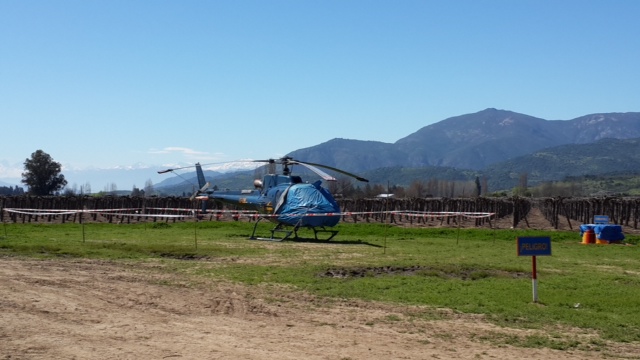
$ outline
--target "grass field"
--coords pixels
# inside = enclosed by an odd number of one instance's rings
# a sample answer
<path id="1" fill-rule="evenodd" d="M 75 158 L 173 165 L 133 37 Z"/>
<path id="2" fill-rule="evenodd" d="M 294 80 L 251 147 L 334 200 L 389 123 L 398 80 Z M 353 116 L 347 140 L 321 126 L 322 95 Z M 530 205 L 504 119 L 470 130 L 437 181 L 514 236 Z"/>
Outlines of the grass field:
<path id="1" fill-rule="evenodd" d="M 623 343 L 640 342 L 640 253 L 637 236 L 627 236 L 626 245 L 583 245 L 578 232 L 475 229 L 403 228 L 381 224 L 339 224 L 339 235 L 329 242 L 311 240 L 272 242 L 247 240 L 254 224 L 245 222 L 201 222 L 197 223 L 99 224 L 4 224 L 0 231 L 0 256 L 39 258 L 87 258 L 121 262 L 161 260 L 166 270 L 186 277 L 222 279 L 251 285 L 274 284 L 328 298 L 353 298 L 411 305 L 425 305 L 432 310 L 412 315 L 422 317 L 438 317 L 442 308 L 461 313 L 483 314 L 492 322 L 505 327 L 545 330 L 549 336 L 533 336 L 526 338 L 501 338 L 499 342 L 525 347 L 547 347 L 555 349 L 598 348 L 605 340 Z M 516 256 L 516 238 L 520 236 L 549 236 L 552 240 L 552 256 L 537 257 L 539 303 L 532 302 L 531 258 Z M 586 338 L 554 337 L 554 330 L 575 329 L 576 334 L 594 334 Z M 270 224 L 261 224 L 260 231 L 267 234 Z M 311 238 L 313 233 L 300 233 Z"/>

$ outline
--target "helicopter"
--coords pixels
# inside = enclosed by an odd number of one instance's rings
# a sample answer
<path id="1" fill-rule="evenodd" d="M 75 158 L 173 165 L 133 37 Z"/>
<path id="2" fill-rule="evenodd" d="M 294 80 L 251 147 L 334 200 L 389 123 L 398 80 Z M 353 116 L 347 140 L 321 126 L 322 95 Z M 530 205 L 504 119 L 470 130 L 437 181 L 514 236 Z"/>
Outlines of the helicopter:
<path id="1" fill-rule="evenodd" d="M 279 159 L 253 160 L 253 162 L 263 162 L 268 164 L 268 172 L 262 180 L 254 179 L 254 190 L 211 190 L 211 184 L 206 181 L 200 162 L 195 165 L 199 188 L 190 198 L 204 200 L 211 199 L 233 205 L 241 209 L 257 211 L 259 217 L 254 226 L 250 239 L 259 240 L 282 241 L 289 238 L 293 235 L 297 240 L 299 228 L 307 228 L 313 230 L 315 239 L 318 240 L 318 233 L 328 233 L 329 237 L 325 241 L 331 240 L 339 231 L 328 229 L 338 224 L 340 219 L 340 208 L 329 190 L 321 186 L 322 180 L 336 182 L 336 178 L 324 172 L 322 168 L 346 175 L 362 182 L 369 182 L 364 178 L 359 176 L 331 166 L 297 160 L 287 156 Z M 319 175 L 321 179 L 311 183 L 304 182 L 300 176 L 292 175 L 292 169 L 294 165 L 300 165 Z M 271 230 L 271 236 L 267 238 L 255 237 L 259 221 L 266 219 L 276 224 Z M 171 172 L 178 169 L 168 169 L 157 172 L 161 174 Z M 276 175 L 277 164 L 281 166 L 281 173 Z M 283 237 L 276 237 L 275 233 L 282 233 Z"/>

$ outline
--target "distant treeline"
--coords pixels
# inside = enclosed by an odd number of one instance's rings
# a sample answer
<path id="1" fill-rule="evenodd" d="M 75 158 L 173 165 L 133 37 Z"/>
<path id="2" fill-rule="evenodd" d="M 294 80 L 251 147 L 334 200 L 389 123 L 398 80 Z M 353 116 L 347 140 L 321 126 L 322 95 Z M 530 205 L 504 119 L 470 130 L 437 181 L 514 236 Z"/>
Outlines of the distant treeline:
<path id="1" fill-rule="evenodd" d="M 0 186 L 0 196 L 3 195 L 7 196 L 8 195 L 22 195 L 25 193 L 23 188 L 17 186 L 13 187 L 9 186 Z"/>

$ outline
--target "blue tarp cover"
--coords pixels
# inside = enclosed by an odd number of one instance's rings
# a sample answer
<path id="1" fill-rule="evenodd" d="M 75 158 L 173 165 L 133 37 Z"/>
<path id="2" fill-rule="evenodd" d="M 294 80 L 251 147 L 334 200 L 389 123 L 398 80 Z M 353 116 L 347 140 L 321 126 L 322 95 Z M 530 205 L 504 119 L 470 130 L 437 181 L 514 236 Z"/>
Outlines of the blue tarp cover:
<path id="1" fill-rule="evenodd" d="M 309 226 L 313 227 L 328 226 L 335 226 L 339 221 L 339 216 L 310 216 L 300 217 L 299 214 L 316 214 L 339 213 L 340 209 L 338 205 L 330 193 L 325 189 L 320 186 L 320 181 L 313 184 L 296 184 L 291 186 L 283 196 L 287 197 L 283 204 L 276 212 L 278 215 L 278 221 L 289 224 L 296 223 L 302 218 L 301 226 Z"/>
<path id="2" fill-rule="evenodd" d="M 596 237 L 602 240 L 611 241 L 621 241 L 625 239 L 625 237 L 622 231 L 622 226 L 613 224 L 585 224 L 581 225 L 580 224 L 581 236 L 589 229 L 595 230 Z"/>

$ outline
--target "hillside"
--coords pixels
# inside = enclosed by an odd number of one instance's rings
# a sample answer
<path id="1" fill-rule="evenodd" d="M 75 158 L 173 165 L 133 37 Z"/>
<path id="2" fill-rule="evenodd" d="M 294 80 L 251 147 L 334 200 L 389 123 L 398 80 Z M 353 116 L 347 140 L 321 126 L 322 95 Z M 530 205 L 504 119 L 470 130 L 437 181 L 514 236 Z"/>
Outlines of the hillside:
<path id="1" fill-rule="evenodd" d="M 414 166 L 424 166 L 429 165 L 476 169 L 480 169 L 489 164 L 504 160 L 511 157 L 523 154 L 527 154 L 539 149 L 559 145 L 567 142 L 560 133 L 553 130 L 553 123 L 545 120 L 517 113 L 492 109 L 488 109 L 477 113 L 454 117 L 425 127 L 395 143 L 396 147 L 407 154 Z"/>
<path id="2" fill-rule="evenodd" d="M 416 168 L 402 167 L 381 168 L 365 172 L 363 175 L 375 183 L 409 186 L 414 180 L 427 181 L 431 179 L 465 181 L 470 181 L 477 177 L 486 177 L 491 191 L 502 190 L 509 190 L 517 186 L 521 175 L 527 173 L 528 183 L 531 187 L 541 183 L 551 181 L 559 181 L 569 178 L 576 180 L 587 177 L 591 179 L 610 177 L 614 175 L 628 177 L 634 174 L 640 175 L 640 138 L 634 139 L 604 139 L 588 144 L 580 144 L 564 145 L 543 149 L 530 154 L 494 164 L 482 170 L 462 169 L 432 166 Z"/>
<path id="3" fill-rule="evenodd" d="M 558 181 L 568 177 L 640 173 L 640 145 L 640 112 L 595 114 L 587 115 L 571 120 L 546 120 L 505 110 L 487 109 L 480 112 L 453 117 L 424 127 L 392 144 L 380 142 L 336 138 L 312 147 L 292 151 L 288 155 L 300 160 L 328 165 L 353 172 L 370 179 L 372 184 L 407 186 L 415 181 L 427 181 L 431 179 L 469 181 L 481 176 L 487 179 L 489 188 L 493 190 L 509 190 L 518 185 L 521 174 L 527 173 L 529 185 L 535 185 L 547 181 Z M 220 188 L 249 188 L 255 175 L 252 171 L 226 175 L 208 174 Z M 163 182 L 158 187 L 176 193 L 192 191 L 193 186 L 183 182 L 173 189 Z"/>
<path id="4" fill-rule="evenodd" d="M 291 157 L 305 161 L 324 164 L 342 169 L 348 169 L 352 172 L 360 172 L 372 169 L 397 166 L 405 163 L 406 153 L 399 149 L 394 144 L 372 141 L 365 141 L 345 139 L 334 139 L 313 147 L 296 150 L 289 154 Z"/>
<path id="5" fill-rule="evenodd" d="M 527 173 L 529 184 L 533 185 L 546 181 L 555 181 L 562 180 L 568 177 L 603 176 L 614 174 L 640 174 L 640 138 L 634 139 L 603 139 L 591 144 L 565 145 L 545 149 L 509 160 L 491 165 L 482 171 L 483 175 L 488 176 L 490 185 L 495 189 L 509 189 L 517 185 L 520 174 Z"/>
<path id="6" fill-rule="evenodd" d="M 587 115 L 571 120 L 546 120 L 505 110 L 487 109 L 480 112 L 453 117 L 424 127 L 392 144 L 379 142 L 343 139 L 336 139 L 311 147 L 292 151 L 289 155 L 295 158 L 324 164 L 354 171 L 365 171 L 383 167 L 412 167 L 437 166 L 480 170 L 497 163 L 532 153 L 539 150 L 560 145 L 593 143 L 604 138 L 626 139 L 640 137 L 640 112 L 595 114 Z"/>
<path id="7" fill-rule="evenodd" d="M 529 186 L 535 186 L 544 182 L 569 180 L 581 182 L 587 189 L 589 194 L 598 192 L 633 193 L 640 191 L 637 180 L 640 176 L 640 138 L 633 139 L 603 139 L 591 144 L 564 145 L 548 148 L 526 155 L 492 165 L 483 170 L 461 169 L 440 166 L 412 167 L 389 166 L 357 173 L 370 180 L 370 184 L 377 184 L 407 187 L 416 181 L 428 182 L 433 179 L 451 181 L 472 181 L 477 177 L 486 177 L 490 192 L 499 191 L 508 191 L 516 187 L 522 174 L 527 174 Z M 205 172 L 207 179 L 219 188 L 246 189 L 250 188 L 253 180 L 260 173 L 255 171 L 241 171 L 233 173 L 222 174 L 214 172 Z M 192 192 L 197 182 L 194 173 L 185 174 L 177 184 L 174 179 L 156 185 L 156 189 L 166 194 L 179 194 Z M 295 173 L 309 180 L 314 175 L 297 167 Z"/>

